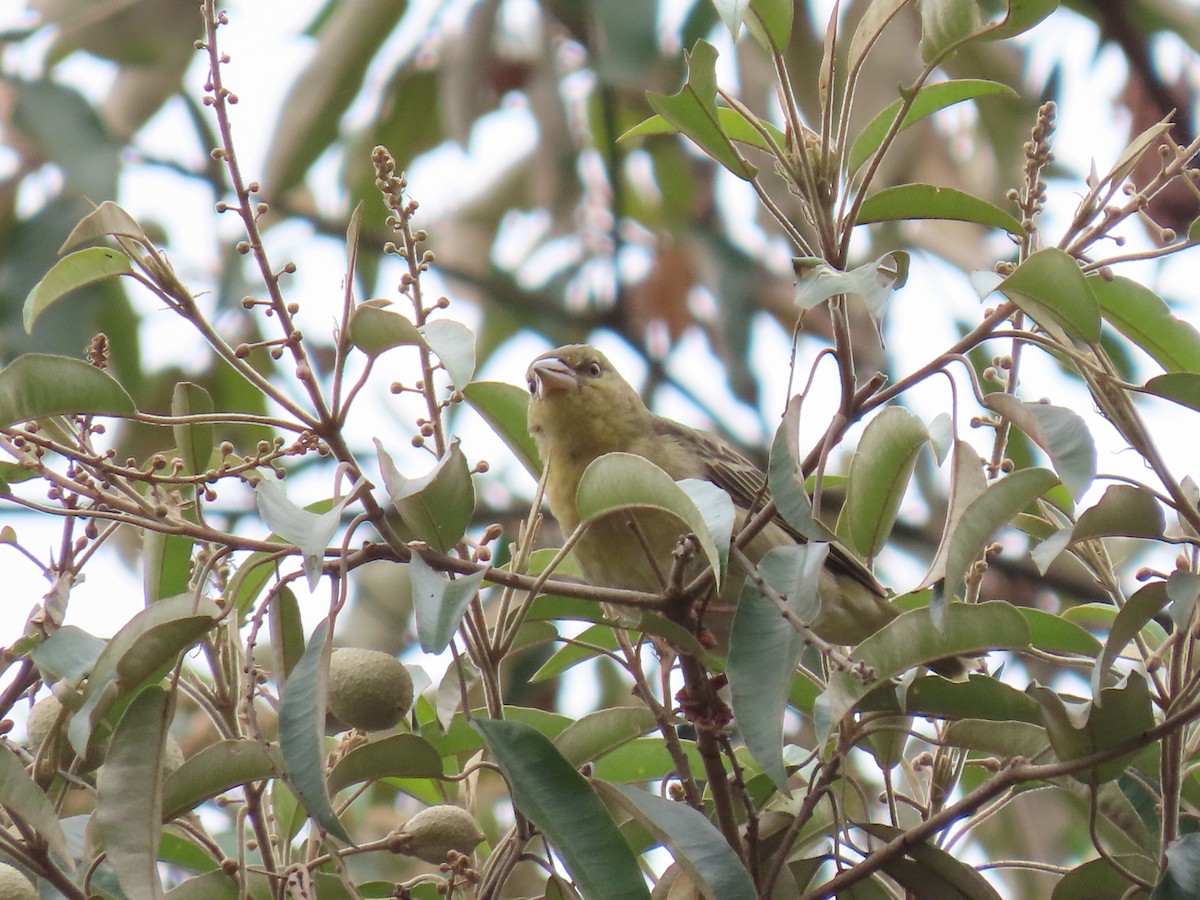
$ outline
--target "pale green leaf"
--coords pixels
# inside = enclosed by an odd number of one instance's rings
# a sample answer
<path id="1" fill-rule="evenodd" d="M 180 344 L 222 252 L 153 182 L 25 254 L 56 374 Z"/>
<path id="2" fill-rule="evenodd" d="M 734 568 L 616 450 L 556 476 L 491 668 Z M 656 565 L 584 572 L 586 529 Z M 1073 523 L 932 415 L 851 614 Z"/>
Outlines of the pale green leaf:
<path id="1" fill-rule="evenodd" d="M 25 421 L 53 415 L 76 414 L 130 416 L 137 412 L 132 399 L 120 384 L 104 371 L 78 359 L 44 354 L 25 354 L 18 357 L 0 371 L 0 429 Z"/>
<path id="2" fill-rule="evenodd" d="M 1019 221 L 1009 213 L 987 201 L 953 188 L 924 184 L 905 184 L 883 189 L 865 199 L 860 208 L 855 225 L 889 221 L 930 219 L 964 221 L 1001 229 L 1015 235 L 1025 235 L 1025 230 Z"/>
<path id="3" fill-rule="evenodd" d="M 673 858 L 687 874 L 693 885 L 707 896 L 724 900 L 753 900 L 758 896 L 746 867 L 721 834 L 705 815 L 685 803 L 673 802 L 635 787 L 601 785 L 602 795 L 616 802 L 633 816 L 670 850 Z"/>
<path id="4" fill-rule="evenodd" d="M 402 536 L 405 540 L 422 540 L 433 549 L 442 552 L 449 552 L 459 543 L 470 523 L 475 507 L 475 493 L 470 468 L 457 440 L 453 440 L 448 451 L 426 475 L 410 478 L 400 473 L 378 439 L 374 438 L 381 474 L 390 500 L 399 513 L 408 532 Z"/>
<path id="5" fill-rule="evenodd" d="M 414 608 L 420 645 L 426 653 L 439 653 L 446 649 L 454 635 L 470 602 L 477 594 L 485 573 L 483 570 L 451 579 L 429 566 L 419 553 L 413 553 L 410 565 Z"/>
<path id="6" fill-rule="evenodd" d="M 1046 248 L 1035 253 L 1023 262 L 996 288 L 1041 324 L 1058 324 L 1075 338 L 1092 343 L 1099 341 L 1101 332 L 1099 306 L 1077 262 L 1071 256 L 1056 248 Z"/>
<path id="7" fill-rule="evenodd" d="M 701 512 L 688 494 L 661 469 L 643 457 L 626 453 L 609 453 L 598 458 L 589 465 L 581 478 L 577 491 L 577 507 L 582 526 L 621 510 L 636 509 L 657 509 L 677 517 L 696 537 L 709 564 L 719 576 L 724 574 L 721 566 L 722 554 Z"/>
<path id="8" fill-rule="evenodd" d="M 997 82 L 979 79 L 961 79 L 925 85 L 918 93 L 905 114 L 900 126 L 901 131 L 942 109 L 967 100 L 996 95 L 1016 97 L 1018 93 L 1008 86 Z M 880 147 L 889 129 L 903 108 L 904 100 L 896 100 L 873 118 L 852 143 L 847 156 L 847 171 L 852 174 Z"/>
<path id="9" fill-rule="evenodd" d="M 163 688 L 153 686 L 145 689 L 135 697 L 121 718 L 112 736 L 104 763 L 97 776 L 95 823 L 109 861 L 127 898 L 131 900 L 157 900 L 164 896 L 157 863 L 163 804 L 162 752 L 168 729 L 171 705 L 169 695 Z"/>
<path id="10" fill-rule="evenodd" d="M 928 431 L 920 419 L 898 406 L 886 408 L 867 424 L 850 466 L 847 494 L 837 525 L 837 532 L 848 547 L 869 562 L 886 545 L 919 453 L 929 439 Z"/>
<path id="11" fill-rule="evenodd" d="M 1095 477 L 1097 461 L 1095 442 L 1083 418 L 1070 409 L 1048 404 L 1023 402 L 1006 392 L 994 392 L 985 396 L 984 405 L 1011 421 L 1013 425 L 1047 453 L 1060 479 L 1075 500 L 1079 500 L 1088 489 Z"/>
<path id="12" fill-rule="evenodd" d="M 732 173 L 745 180 L 752 179 L 758 170 L 738 154 L 722 129 L 716 107 L 717 88 L 715 70 L 717 50 L 705 41 L 697 41 L 691 52 L 685 55 L 689 78 L 679 92 L 670 96 L 652 93 L 647 95 L 647 100 L 655 111 Z"/>
<path id="13" fill-rule="evenodd" d="M 322 738 L 325 722 L 328 661 L 329 657 L 328 636 L 329 624 L 327 618 L 316 627 L 302 656 L 281 689 L 279 716 L 279 738 L 290 786 L 308 813 L 325 831 L 347 843 L 351 841 L 332 806 L 326 781 Z"/>
<path id="14" fill-rule="evenodd" d="M 23 308 L 23 322 L 26 333 L 31 334 L 36 321 L 47 308 L 60 299 L 80 288 L 132 272 L 132 266 L 128 257 L 119 251 L 108 247 L 94 247 L 76 251 L 61 259 L 44 275 L 27 295 Z"/>

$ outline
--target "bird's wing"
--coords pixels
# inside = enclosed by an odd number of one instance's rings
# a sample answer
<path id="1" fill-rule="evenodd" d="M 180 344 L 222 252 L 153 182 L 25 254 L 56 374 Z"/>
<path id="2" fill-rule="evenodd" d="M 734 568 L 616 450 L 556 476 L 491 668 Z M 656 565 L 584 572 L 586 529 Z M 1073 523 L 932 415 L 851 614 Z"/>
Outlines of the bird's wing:
<path id="1" fill-rule="evenodd" d="M 751 511 L 761 509 L 771 499 L 767 486 L 767 477 L 752 461 L 724 440 L 661 417 L 655 423 L 655 430 L 693 449 L 703 465 L 703 477 L 727 492 L 738 508 Z M 840 546 L 831 543 L 826 565 L 836 574 L 851 577 L 882 597 L 886 592 L 865 565 Z M 809 540 L 776 513 L 773 522 L 799 543 L 805 543 Z"/>

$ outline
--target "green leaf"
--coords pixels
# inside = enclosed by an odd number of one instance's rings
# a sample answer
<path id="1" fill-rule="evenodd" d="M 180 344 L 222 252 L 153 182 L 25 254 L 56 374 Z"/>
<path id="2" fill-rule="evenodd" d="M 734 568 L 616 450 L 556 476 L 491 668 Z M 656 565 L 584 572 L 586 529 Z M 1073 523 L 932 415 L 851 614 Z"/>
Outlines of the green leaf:
<path id="1" fill-rule="evenodd" d="M 618 643 L 614 629 L 608 625 L 597 624 L 588 628 L 570 640 L 550 657 L 528 680 L 532 684 L 543 682 L 554 678 L 585 661 L 616 650 Z"/>
<path id="2" fill-rule="evenodd" d="M 1087 282 L 1104 318 L 1123 335 L 1155 359 L 1168 373 L 1185 372 L 1200 373 L 1200 332 L 1189 322 L 1174 315 L 1169 305 L 1151 289 L 1129 278 L 1113 277 L 1110 281 L 1098 276 L 1087 277 Z"/>
<path id="3" fill-rule="evenodd" d="M 1040 709 L 1036 702 L 1022 692 L 993 677 L 972 674 L 966 682 L 956 682 L 935 676 L 917 677 L 903 694 L 903 702 L 896 709 L 910 714 L 954 720 L 974 718 L 1000 722 L 1010 721 L 1041 725 Z"/>
<path id="4" fill-rule="evenodd" d="M 453 440 L 448 451 L 425 476 L 409 478 L 400 473 L 379 440 L 375 438 L 381 473 L 389 498 L 411 534 L 402 536 L 407 540 L 415 539 L 424 541 L 431 548 L 440 552 L 449 552 L 458 544 L 470 523 L 475 507 L 474 487 L 469 466 L 457 439 Z"/>
<path id="5" fill-rule="evenodd" d="M 980 557 L 997 532 L 1019 512 L 1057 483 L 1057 478 L 1049 469 L 1031 468 L 1015 472 L 993 483 L 967 507 L 960 520 L 959 527 L 952 536 L 947 554 L 945 594 L 952 597 L 961 590 L 969 566 Z"/>
<path id="6" fill-rule="evenodd" d="M 650 898 L 636 860 L 611 818 L 589 785 L 547 738 L 528 726 L 512 721 L 477 719 L 473 724 L 498 762 L 510 786 L 514 805 L 533 822 L 555 848 L 583 896 L 612 898 Z"/>
<path id="7" fill-rule="evenodd" d="M 676 765 L 661 736 L 649 736 L 626 743 L 594 762 L 594 777 L 605 781 L 621 783 L 642 783 L 672 776 L 676 771 Z M 703 771 L 703 762 L 693 741 L 682 740 L 681 744 L 692 772 Z"/>
<path id="8" fill-rule="evenodd" d="M 535 443 L 529 434 L 527 424 L 528 392 L 514 385 L 498 382 L 477 382 L 465 386 L 462 390 L 467 401 L 505 443 L 530 475 L 536 479 L 540 477 L 542 466 Z"/>
<path id="9" fill-rule="evenodd" d="M 1151 900 L 1185 900 L 1200 894 L 1200 833 L 1192 832 L 1182 835 L 1164 851 L 1167 858 L 1166 875 L 1153 892 Z"/>
<path id="10" fill-rule="evenodd" d="M 1169 575 L 1165 583 L 1167 595 L 1171 602 L 1169 609 L 1170 616 L 1177 628 L 1187 628 L 1190 622 L 1191 615 L 1200 596 L 1200 574 L 1177 570 Z"/>
<path id="11" fill-rule="evenodd" d="M 269 627 L 273 657 L 274 674 L 279 684 L 285 681 L 304 652 L 305 646 L 302 617 L 297 599 L 293 591 L 286 585 L 281 585 L 269 598 L 268 615 Z"/>
<path id="12" fill-rule="evenodd" d="M 1026 691 L 1041 705 L 1045 723 L 1055 753 L 1063 762 L 1069 762 L 1125 743 L 1153 726 L 1154 718 L 1150 696 L 1144 678 L 1136 672 L 1126 676 L 1124 686 L 1104 689 L 1093 703 L 1067 702 L 1052 690 L 1034 682 Z M 1115 779 L 1122 773 L 1134 753 L 1128 753 L 1085 770 L 1072 773 L 1072 777 L 1084 783 L 1099 784 Z"/>
<path id="13" fill-rule="evenodd" d="M 81 360 L 45 354 L 23 354 L 0 371 L 0 428 L 7 428 L 18 423 L 47 416 L 71 414 L 130 416 L 136 412 L 133 400 L 120 384 L 105 372 Z"/>
<path id="14" fill-rule="evenodd" d="M 734 41 L 738 39 L 742 23 L 749 7 L 749 0 L 712 0 L 714 6 Z"/>
<path id="15" fill-rule="evenodd" d="M 829 298 L 839 294 L 851 294 L 863 297 L 875 321 L 880 320 L 893 291 L 902 287 L 906 282 L 910 258 L 905 251 L 890 251 L 873 262 L 864 264 L 846 272 L 839 271 L 818 258 L 793 258 L 793 267 L 797 275 L 797 280 L 794 301 L 802 310 L 812 309 Z"/>
<path id="16" fill-rule="evenodd" d="M 1073 337 L 1091 343 L 1099 342 L 1101 334 L 1099 307 L 1087 280 L 1073 257 L 1056 248 L 1048 248 L 1036 252 L 1022 263 L 1006 278 L 996 288 L 1042 325 L 1058 324 Z"/>
<path id="17" fill-rule="evenodd" d="M 947 504 L 946 518 L 938 548 L 928 572 L 920 584 L 923 589 L 946 577 L 946 567 L 951 543 L 963 516 L 975 500 L 985 492 L 987 486 L 981 458 L 971 445 L 964 441 L 954 439 L 951 469 L 950 492 Z"/>
<path id="18" fill-rule="evenodd" d="M 160 864 L 177 867 L 186 871 L 200 873 L 218 871 L 223 854 L 219 850 L 215 851 L 201 846 L 199 842 L 190 835 L 186 837 L 172 829 L 165 829 L 161 837 L 158 857 Z M 169 890 L 167 896 L 171 896 Z"/>
<path id="19" fill-rule="evenodd" d="M 828 542 L 837 539 L 831 530 L 812 516 L 811 501 L 800 474 L 798 438 L 802 397 L 797 395 L 790 400 L 782 421 L 775 434 L 770 451 L 768 466 L 768 483 L 770 494 L 776 505 L 777 511 L 784 521 L 798 532 L 811 540 Z"/>
<path id="20" fill-rule="evenodd" d="M 1107 632 L 1111 630 L 1118 612 L 1117 608 L 1110 603 L 1083 603 L 1070 607 L 1060 614 L 1063 619 L 1095 632 Z M 1164 628 L 1152 619 L 1145 626 L 1143 635 L 1151 649 L 1157 649 L 1167 638 Z"/>
<path id="21" fill-rule="evenodd" d="M 705 480 L 688 478 L 679 480 L 676 484 L 692 501 L 702 518 L 717 548 L 719 559 L 719 566 L 717 571 L 723 575 L 728 569 L 728 555 L 736 513 L 733 501 L 728 493 L 711 482 Z"/>
<path id="22" fill-rule="evenodd" d="M 6 742 L 0 746 L 0 803 L 6 811 L 23 822 L 45 841 L 61 862 L 74 870 L 74 861 L 56 811 L 45 791 L 36 784 L 27 772 L 24 764 Z"/>
<path id="23" fill-rule="evenodd" d="M 107 236 L 127 237 L 149 249 L 153 246 L 140 225 L 131 215 L 113 201 L 105 200 L 96 207 L 75 226 L 57 252 L 62 255 L 85 245 L 93 243 Z"/>
<path id="24" fill-rule="evenodd" d="M 1052 613 L 1021 606 L 1020 610 L 1030 628 L 1031 636 L 1031 645 L 1042 650 L 1059 653 L 1072 653 L 1090 656 L 1094 656 L 1101 651 L 1101 643 L 1086 628 Z"/>
<path id="25" fill-rule="evenodd" d="M 451 579 L 429 566 L 419 554 L 414 552 L 410 563 L 414 608 L 420 644 L 425 653 L 440 653 L 449 645 L 470 602 L 477 594 L 484 575 L 484 570 Z"/>
<path id="26" fill-rule="evenodd" d="M 237 566 L 224 595 L 226 599 L 232 599 L 237 609 L 244 612 L 254 604 L 263 589 L 276 572 L 276 556 L 266 551 L 256 551 L 247 557 L 244 562 Z"/>
<path id="27" fill-rule="evenodd" d="M 696 536 L 710 566 L 719 574 L 718 585 L 723 581 L 724 572 L 721 563 L 724 556 L 699 509 L 689 495 L 661 469 L 645 458 L 627 453 L 608 453 L 594 460 L 584 471 L 577 490 L 577 508 L 582 527 L 621 510 L 640 509 L 660 510 L 676 517 Z"/>
<path id="28" fill-rule="evenodd" d="M 132 272 L 132 268 L 129 258 L 117 250 L 105 247 L 96 247 L 77 251 L 59 260 L 34 287 L 27 296 L 23 308 L 23 321 L 26 333 L 31 335 L 34 324 L 43 312 L 56 301 L 80 288 Z"/>
<path id="29" fill-rule="evenodd" d="M 726 900 L 753 900 L 758 896 L 746 867 L 721 834 L 705 815 L 685 803 L 667 800 L 638 788 L 599 784 L 598 788 L 606 798 L 617 803 L 645 827 L 665 846 L 696 888 L 706 896 Z"/>
<path id="30" fill-rule="evenodd" d="M 393 734 L 358 745 L 340 758 L 329 774 L 327 788 L 334 795 L 351 785 L 388 778 L 441 778 L 444 773 L 441 757 L 429 742 L 423 738 L 412 734 Z"/>
<path id="31" fill-rule="evenodd" d="M 326 781 L 322 744 L 326 707 L 326 682 L 329 656 L 328 635 L 329 624 L 326 618 L 314 630 L 304 654 L 294 668 L 281 690 L 279 716 L 279 737 L 290 786 L 308 813 L 323 830 L 348 843 L 352 842 L 332 806 Z"/>
<path id="32" fill-rule="evenodd" d="M 223 871 L 218 870 L 204 873 L 181 882 L 166 893 L 165 900 L 239 900 L 241 893 L 237 881 Z"/>
<path id="33" fill-rule="evenodd" d="M 181 594 L 188 590 L 191 571 L 191 557 L 194 546 L 193 539 L 184 535 L 174 535 L 142 528 L 142 559 L 144 596 L 147 604 L 156 602 L 164 598 Z"/>
<path id="34" fill-rule="evenodd" d="M 869 563 L 887 543 L 920 451 L 929 439 L 928 431 L 920 419 L 898 406 L 889 406 L 868 422 L 850 465 L 846 498 L 838 519 L 837 532 L 846 545 Z"/>
<path id="35" fill-rule="evenodd" d="M 943 60 L 963 44 L 980 34 L 984 28 L 976 0 L 917 0 L 921 19 L 921 32 L 920 47 L 922 59 L 926 64 Z"/>
<path id="36" fill-rule="evenodd" d="M 1144 386 L 1144 391 L 1174 402 L 1196 411 L 1200 411 L 1200 375 L 1189 372 L 1181 372 L 1157 376 L 1149 380 Z"/>
<path id="37" fill-rule="evenodd" d="M 1140 877 L 1152 883 L 1159 876 L 1157 862 L 1143 855 L 1131 854 L 1112 854 L 1112 858 L 1120 865 L 1123 871 L 1119 870 L 1106 858 L 1099 858 L 1080 864 L 1060 878 L 1054 887 L 1050 900 L 1122 900 L 1128 896 L 1130 884 L 1125 872 L 1134 872 Z"/>
<path id="38" fill-rule="evenodd" d="M 1115 660 L 1120 656 L 1124 649 L 1141 631 L 1144 626 L 1165 607 L 1169 599 L 1165 582 L 1157 581 L 1145 585 L 1134 593 L 1119 610 L 1111 628 L 1102 653 L 1094 665 L 1091 678 L 1092 695 L 1095 702 L 1100 702 L 1104 680 Z"/>
<path id="39" fill-rule="evenodd" d="M 32 653 L 32 658 L 43 678 L 48 682 L 64 679 L 72 683 L 80 681 L 92 671 L 94 665 L 107 645 L 107 642 L 75 626 L 65 624 L 36 646 Z"/>
<path id="40" fill-rule="evenodd" d="M 1107 536 L 1119 536 L 1157 539 L 1163 536 L 1166 524 L 1162 507 L 1150 491 L 1133 485 L 1118 484 L 1110 485 L 1097 503 L 1080 515 L 1073 532 L 1073 540 L 1081 540 Z"/>
<path id="41" fill-rule="evenodd" d="M 1021 34 L 1031 29 L 1042 21 L 1058 8 L 1060 0 L 1008 0 L 1008 10 L 1005 18 L 993 22 L 981 37 L 985 40 L 990 41 L 1004 40 Z"/>
<path id="42" fill-rule="evenodd" d="M 320 514 L 300 507 L 288 499 L 286 489 L 282 482 L 264 470 L 260 479 L 254 486 L 255 499 L 260 515 L 275 535 L 300 550 L 310 591 L 315 590 L 322 573 L 325 552 L 340 524 L 342 510 L 349 498 L 344 498 Z"/>
<path id="43" fill-rule="evenodd" d="M 764 152 L 772 152 L 772 146 L 755 127 L 738 111 L 728 107 L 717 107 L 716 113 L 720 129 L 730 141 L 746 144 Z M 653 115 L 619 136 L 618 141 L 624 141 L 637 137 L 680 134 L 680 129 L 659 115 Z M 759 119 L 758 124 L 771 135 L 776 147 L 783 148 L 787 145 L 786 135 L 770 122 Z"/>
<path id="44" fill-rule="evenodd" d="M 712 45 L 704 41 L 697 41 L 690 53 L 685 54 L 685 61 L 688 68 L 688 79 L 679 92 L 670 96 L 652 93 L 647 94 L 647 99 L 653 109 L 725 168 L 742 179 L 751 180 L 758 170 L 741 157 L 733 147 L 730 139 L 722 130 L 716 106 L 717 88 L 715 70 L 717 51 Z"/>
<path id="45" fill-rule="evenodd" d="M 459 322 L 447 319 L 436 319 L 428 322 L 419 329 L 426 345 L 436 354 L 449 375 L 451 383 L 455 386 L 461 386 L 469 384 L 475 372 L 475 335 L 467 326 Z"/>
<path id="46" fill-rule="evenodd" d="M 163 891 L 157 865 L 163 802 L 162 752 L 168 729 L 171 703 L 169 694 L 163 688 L 152 686 L 141 691 L 129 705 L 113 733 L 104 764 L 98 773 L 95 822 L 108 859 L 126 896 L 132 900 L 162 898 Z"/>
<path id="47" fill-rule="evenodd" d="M 425 346 L 424 339 L 413 323 L 401 314 L 384 309 L 371 301 L 357 306 L 351 316 L 349 326 L 349 337 L 354 346 L 372 358 L 376 357 L 388 350 L 398 346 Z"/>
<path id="48" fill-rule="evenodd" d="M 94 727 L 120 699 L 130 696 L 148 680 L 173 664 L 180 654 L 194 645 L 221 618 L 221 612 L 209 598 L 196 599 L 190 593 L 158 601 L 138 613 L 115 634 L 93 664 L 84 694 L 84 701 L 71 720 L 68 730 L 69 739 L 78 756 L 84 758 Z"/>
<path id="49" fill-rule="evenodd" d="M 790 44 L 794 14 L 793 0 L 750 0 L 750 13 L 746 19 L 746 24 L 764 48 L 782 54 Z"/>
<path id="50" fill-rule="evenodd" d="M 1000 895 L 973 866 L 957 859 L 946 851 L 923 841 L 915 843 L 906 843 L 904 854 L 883 865 L 882 870 L 903 887 L 917 895 L 932 898 L 960 898 L 964 900 L 1000 900 Z M 879 823 L 860 823 L 856 826 L 882 841 L 891 841 L 905 836 L 902 829 Z"/>
<path id="51" fill-rule="evenodd" d="M 783 764 L 783 714 L 788 702 L 793 675 L 806 645 L 804 638 L 793 625 L 782 617 L 774 602 L 763 596 L 752 581 L 747 580 L 734 614 L 726 673 L 730 683 L 731 703 L 739 732 L 752 755 L 781 792 L 788 793 L 787 777 Z M 805 622 L 812 621 L 820 611 L 817 590 L 829 544 L 810 543 L 771 548 L 758 564 L 758 572 L 767 584 L 786 598 L 789 609 Z"/>
<path id="52" fill-rule="evenodd" d="M 207 470 L 214 450 L 213 427 L 211 423 L 172 423 L 172 430 L 177 449 L 184 462 L 186 474 L 197 474 Z M 180 382 L 175 385 L 172 398 L 171 409 L 172 416 L 189 416 L 212 413 L 214 408 L 211 395 L 201 386 L 188 382 Z"/>
<path id="53" fill-rule="evenodd" d="M 918 92 L 900 125 L 900 130 L 906 129 L 917 122 L 940 110 L 961 102 L 986 96 L 1001 95 L 1015 97 L 1019 94 L 1008 86 L 997 82 L 979 79 L 961 79 L 933 84 L 927 84 Z M 904 100 L 897 100 L 877 114 L 852 143 L 847 158 L 847 171 L 852 175 L 870 158 L 881 145 L 888 131 L 903 107 Z"/>
<path id="54" fill-rule="evenodd" d="M 965 44 L 973 40 L 982 38 L 991 41 L 1006 39 L 1020 34 L 1032 28 L 1057 8 L 1059 0 L 1009 0 L 1004 18 L 986 23 L 982 21 L 977 0 L 919 0 L 918 5 L 922 21 L 921 54 L 925 63 L 942 62 Z"/>
<path id="55" fill-rule="evenodd" d="M 1041 725 L 1018 721 L 997 720 L 991 717 L 985 719 L 963 719 L 950 723 L 945 730 L 942 738 L 946 744 L 1006 759 L 1037 757 L 1049 748 L 1049 739 L 1045 729 Z M 1038 711 L 1037 704 L 1032 703 L 1036 715 Z"/>
<path id="56" fill-rule="evenodd" d="M 1075 525 L 1061 529 L 1032 550 L 1033 559 L 1043 573 L 1066 547 L 1084 540 L 1114 536 L 1154 539 L 1162 538 L 1166 524 L 1163 510 L 1151 492 L 1132 485 L 1118 484 L 1109 486 L 1099 501 L 1081 514 Z"/>
<path id="57" fill-rule="evenodd" d="M 1100 183 L 1109 183 L 1118 188 L 1132 172 L 1142 158 L 1153 150 L 1173 127 L 1172 116 L 1168 116 L 1147 128 L 1127 143 L 1113 168 Z"/>
<path id="58" fill-rule="evenodd" d="M 625 707 L 617 706 L 598 710 L 583 716 L 566 727 L 553 741 L 556 748 L 571 765 L 579 767 L 607 754 L 654 729 L 656 724 L 653 714 L 645 707 Z"/>
<path id="59" fill-rule="evenodd" d="M 883 189 L 868 197 L 861 205 L 855 226 L 887 221 L 932 219 L 963 221 L 1002 229 L 1011 234 L 1023 236 L 1026 230 L 1015 217 L 989 202 L 953 188 L 924 184 L 905 184 Z"/>
<path id="60" fill-rule="evenodd" d="M 1041 403 L 1022 402 L 1011 394 L 997 391 L 984 396 L 984 405 L 1003 416 L 1047 453 L 1061 481 L 1077 502 L 1087 491 L 1095 477 L 1097 464 L 1095 443 L 1083 418 L 1070 409 Z"/>
<path id="61" fill-rule="evenodd" d="M 1019 611 L 1004 600 L 976 604 L 949 603 L 944 610 L 942 624 L 935 626 L 930 608 L 909 610 L 855 647 L 853 657 L 875 670 L 876 682 L 868 684 L 848 673 L 836 673 L 830 679 L 825 698 L 830 721 L 835 723 L 878 683 L 917 666 L 949 656 L 974 656 L 993 649 L 1020 649 L 1029 646 L 1029 629 Z"/>
<path id="62" fill-rule="evenodd" d="M 201 749 L 186 760 L 181 767 L 167 776 L 164 785 L 162 821 L 168 822 L 195 809 L 201 804 L 243 784 L 255 781 L 262 781 L 281 776 L 284 770 L 283 758 L 278 745 L 245 739 L 230 739 L 217 742 Z"/>

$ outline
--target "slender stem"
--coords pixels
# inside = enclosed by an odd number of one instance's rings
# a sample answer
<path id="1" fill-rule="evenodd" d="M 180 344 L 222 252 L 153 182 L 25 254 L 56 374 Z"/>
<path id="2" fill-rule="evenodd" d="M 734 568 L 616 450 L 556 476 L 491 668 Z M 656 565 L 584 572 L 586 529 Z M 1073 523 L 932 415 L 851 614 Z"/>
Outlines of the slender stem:
<path id="1" fill-rule="evenodd" d="M 1045 781 L 1081 772 L 1148 746 L 1200 717 L 1200 700 L 1163 719 L 1161 723 L 1118 745 L 1072 760 L 1041 764 L 1016 761 L 959 800 L 895 838 L 860 862 L 802 896 L 801 900 L 823 900 L 870 876 L 892 860 L 906 853 L 908 849 L 923 842 L 956 820 L 972 812 L 1009 789 L 1024 782 Z"/>

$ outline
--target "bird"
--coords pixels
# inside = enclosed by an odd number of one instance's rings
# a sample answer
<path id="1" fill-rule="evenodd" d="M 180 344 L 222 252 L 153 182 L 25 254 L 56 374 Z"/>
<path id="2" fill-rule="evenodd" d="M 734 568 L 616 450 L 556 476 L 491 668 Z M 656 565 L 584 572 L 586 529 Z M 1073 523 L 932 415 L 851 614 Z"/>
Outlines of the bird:
<path id="1" fill-rule="evenodd" d="M 533 360 L 526 373 L 529 390 L 528 427 L 546 471 L 545 495 L 551 512 L 566 536 L 581 523 L 575 495 L 584 471 L 596 459 L 610 452 L 625 452 L 648 459 L 677 481 L 688 478 L 707 480 L 729 494 L 738 512 L 735 529 L 739 528 L 750 510 L 762 509 L 768 479 L 759 467 L 724 439 L 655 414 L 601 351 L 588 344 L 571 344 L 544 353 Z M 635 517 L 637 529 L 630 527 L 630 516 L 613 514 L 591 525 L 571 550 L 583 576 L 592 584 L 658 593 L 662 588 L 662 573 L 670 571 L 673 550 L 685 528 L 667 512 L 638 510 Z M 832 543 L 816 590 L 821 610 L 808 625 L 819 637 L 834 644 L 855 645 L 897 617 L 901 611 L 886 599 L 888 594 L 862 562 Z M 807 541 L 777 514 L 743 549 L 751 562 L 756 562 L 772 547 Z M 719 607 L 732 610 L 740 594 L 742 579 L 729 578 L 721 593 Z"/>

